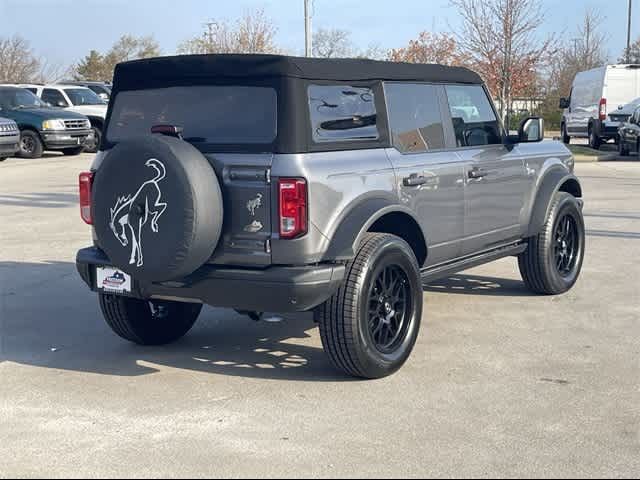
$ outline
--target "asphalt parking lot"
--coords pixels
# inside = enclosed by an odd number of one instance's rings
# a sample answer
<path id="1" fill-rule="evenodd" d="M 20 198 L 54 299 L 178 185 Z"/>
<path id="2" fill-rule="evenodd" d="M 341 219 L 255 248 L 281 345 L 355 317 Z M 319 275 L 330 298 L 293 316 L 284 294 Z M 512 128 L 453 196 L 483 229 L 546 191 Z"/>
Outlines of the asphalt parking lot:
<path id="1" fill-rule="evenodd" d="M 76 174 L 90 165 L 90 155 L 72 158 L 53 156 L 33 161 L 11 159 L 0 165 L 0 476 L 98 477 L 102 476 L 257 477 L 467 476 L 500 477 L 637 477 L 640 464 L 640 161 L 619 161 L 577 164 L 586 199 L 587 251 L 582 278 L 572 292 L 560 297 L 531 296 L 521 282 L 513 258 L 465 272 L 425 288 L 424 328 L 411 360 L 397 375 L 377 382 L 354 381 L 334 373 L 322 352 L 319 335 L 308 315 L 288 316 L 283 323 L 254 323 L 232 312 L 207 307 L 195 329 L 182 342 L 163 348 L 141 348 L 117 339 L 102 320 L 95 297 L 78 278 L 73 262 L 76 250 L 90 243 L 90 233 L 78 216 Z"/>

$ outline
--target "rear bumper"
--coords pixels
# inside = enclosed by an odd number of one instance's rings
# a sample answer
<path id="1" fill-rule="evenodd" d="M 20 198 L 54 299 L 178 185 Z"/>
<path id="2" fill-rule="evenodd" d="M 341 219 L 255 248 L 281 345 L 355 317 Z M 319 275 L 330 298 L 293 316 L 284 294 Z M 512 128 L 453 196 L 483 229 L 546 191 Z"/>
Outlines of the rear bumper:
<path id="1" fill-rule="evenodd" d="M 321 264 L 312 266 L 292 267 L 272 267 L 264 269 L 250 269 L 228 268 L 206 265 L 187 277 L 169 282 L 155 283 L 144 283 L 133 278 L 132 297 L 144 299 L 160 298 L 183 301 L 195 301 L 218 307 L 263 312 L 297 312 L 310 310 L 324 302 L 337 291 L 342 283 L 345 273 L 345 266 L 340 264 Z M 96 266 L 111 266 L 109 260 L 103 251 L 94 247 L 79 250 L 76 263 L 79 274 L 92 291 L 98 291 L 96 284 Z"/>
<path id="2" fill-rule="evenodd" d="M 92 137 L 94 133 L 90 130 L 74 130 L 70 131 L 66 131 L 42 132 L 41 135 L 46 149 L 63 149 L 76 147 L 85 145 L 91 135 Z"/>

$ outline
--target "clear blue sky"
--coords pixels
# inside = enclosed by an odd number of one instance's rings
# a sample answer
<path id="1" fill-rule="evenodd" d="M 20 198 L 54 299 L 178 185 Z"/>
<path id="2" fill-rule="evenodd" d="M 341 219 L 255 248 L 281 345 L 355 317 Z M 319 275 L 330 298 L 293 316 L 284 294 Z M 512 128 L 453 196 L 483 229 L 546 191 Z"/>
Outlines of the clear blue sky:
<path id="1" fill-rule="evenodd" d="M 201 31 L 203 22 L 210 18 L 234 19 L 248 9 L 262 7 L 278 26 L 277 42 L 292 53 L 302 53 L 304 40 L 303 0 L 0 0 L 0 36 L 19 34 L 28 39 L 36 52 L 55 62 L 74 63 L 91 49 L 106 50 L 121 34 L 154 35 L 159 42 L 165 54 L 174 54 L 177 44 Z M 455 10 L 449 6 L 448 0 L 315 0 L 314 26 L 346 29 L 352 31 L 352 39 L 361 49 L 375 43 L 386 49 L 404 45 L 421 30 L 442 31 L 457 27 L 458 21 Z M 627 0 L 586 1 L 576 0 L 542 0 L 547 16 L 543 31 L 559 33 L 568 38 L 587 6 L 594 6 L 606 17 L 604 28 L 609 35 L 607 47 L 612 60 L 617 59 L 623 50 L 626 40 L 626 22 Z M 632 38 L 640 37 L 640 0 L 634 0 Z"/>

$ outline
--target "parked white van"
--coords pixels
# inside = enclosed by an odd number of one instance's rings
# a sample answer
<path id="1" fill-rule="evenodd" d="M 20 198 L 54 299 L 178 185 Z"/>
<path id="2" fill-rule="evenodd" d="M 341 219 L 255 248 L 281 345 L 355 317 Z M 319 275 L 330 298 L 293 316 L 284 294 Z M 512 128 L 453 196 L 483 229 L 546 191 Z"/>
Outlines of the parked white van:
<path id="1" fill-rule="evenodd" d="M 617 142 L 618 136 L 618 129 L 621 123 L 616 117 L 616 111 L 636 98 L 640 96 L 640 64 L 625 64 L 621 65 L 610 65 L 578 73 L 575 78 L 569 98 L 561 98 L 559 107 L 565 109 L 561 123 L 562 139 L 567 145 L 572 137 L 588 138 L 590 147 L 597 149 L 602 143 L 612 139 Z"/>

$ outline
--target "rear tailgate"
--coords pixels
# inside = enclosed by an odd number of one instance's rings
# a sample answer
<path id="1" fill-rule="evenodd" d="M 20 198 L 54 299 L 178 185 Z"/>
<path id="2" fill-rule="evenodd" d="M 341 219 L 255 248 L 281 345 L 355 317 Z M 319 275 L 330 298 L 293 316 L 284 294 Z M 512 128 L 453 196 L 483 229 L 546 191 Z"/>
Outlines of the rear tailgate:
<path id="1" fill-rule="evenodd" d="M 224 218 L 222 236 L 209 263 L 224 265 L 253 266 L 267 266 L 271 264 L 270 242 L 272 229 L 271 214 L 272 199 L 270 173 L 273 158 L 273 154 L 210 154 L 206 155 L 216 171 L 222 190 L 224 206 Z"/>

